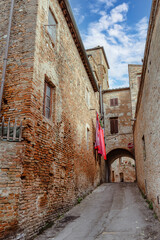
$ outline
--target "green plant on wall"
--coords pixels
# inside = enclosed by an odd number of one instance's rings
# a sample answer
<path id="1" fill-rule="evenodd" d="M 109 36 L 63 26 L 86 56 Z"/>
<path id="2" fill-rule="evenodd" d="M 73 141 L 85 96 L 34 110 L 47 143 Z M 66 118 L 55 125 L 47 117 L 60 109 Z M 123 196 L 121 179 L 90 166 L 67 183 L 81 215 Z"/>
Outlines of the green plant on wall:
<path id="1" fill-rule="evenodd" d="M 148 202 L 149 208 L 149 209 L 153 210 L 153 205 L 152 201 L 146 200 L 147 204 Z"/>
<path id="2" fill-rule="evenodd" d="M 80 203 L 83 199 L 84 198 L 80 197 L 77 199 L 77 203 L 80 204 Z"/>

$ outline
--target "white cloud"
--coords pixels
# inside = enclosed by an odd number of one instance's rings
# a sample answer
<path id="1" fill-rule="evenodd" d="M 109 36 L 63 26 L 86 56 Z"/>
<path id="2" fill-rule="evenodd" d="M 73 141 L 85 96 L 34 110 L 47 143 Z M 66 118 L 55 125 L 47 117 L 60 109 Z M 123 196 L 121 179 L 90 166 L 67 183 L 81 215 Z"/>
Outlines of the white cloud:
<path id="1" fill-rule="evenodd" d="M 84 21 L 85 17 L 85 16 L 81 14 L 81 7 L 79 6 L 75 8 L 74 7 L 73 12 L 77 22 L 79 25 Z"/>
<path id="2" fill-rule="evenodd" d="M 130 28 L 127 24 L 127 14 L 129 6 L 125 2 L 112 9 L 109 13 L 105 11 L 102 11 L 98 13 L 99 18 L 98 21 L 90 23 L 88 29 L 87 33 L 82 36 L 86 48 L 91 48 L 99 45 L 104 46 L 109 63 L 111 69 L 110 69 L 109 73 L 110 87 L 121 87 L 128 86 L 128 64 L 141 64 L 141 59 L 143 56 L 144 48 L 146 37 L 148 22 L 147 18 L 142 18 L 139 22 Z M 100 2 L 112 3 L 115 1 L 97 0 Z"/>
<path id="3" fill-rule="evenodd" d="M 103 5 L 105 10 L 109 9 L 109 8 L 114 6 L 114 4 L 118 1 L 116 0 L 97 0 L 96 3 L 94 3 L 90 4 L 90 8 L 92 13 L 98 13 L 100 10 L 102 5 Z"/>
<path id="4" fill-rule="evenodd" d="M 108 7 L 112 7 L 114 4 L 114 2 L 115 4 L 117 0 L 98 0 L 99 3 L 106 3 L 104 4 Z"/>

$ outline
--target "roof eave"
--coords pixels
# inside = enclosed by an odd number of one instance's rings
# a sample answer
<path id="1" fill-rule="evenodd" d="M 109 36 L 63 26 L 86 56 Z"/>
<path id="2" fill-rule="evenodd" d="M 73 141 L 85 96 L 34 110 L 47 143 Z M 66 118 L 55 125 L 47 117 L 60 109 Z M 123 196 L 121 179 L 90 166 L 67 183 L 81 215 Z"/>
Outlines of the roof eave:
<path id="1" fill-rule="evenodd" d="M 80 56 L 84 66 L 88 75 L 93 88 L 95 92 L 99 91 L 99 88 L 97 82 L 95 78 L 92 70 L 83 44 L 78 28 L 76 23 L 70 6 L 68 0 L 58 0 L 60 6 L 69 28 L 74 41 Z"/>

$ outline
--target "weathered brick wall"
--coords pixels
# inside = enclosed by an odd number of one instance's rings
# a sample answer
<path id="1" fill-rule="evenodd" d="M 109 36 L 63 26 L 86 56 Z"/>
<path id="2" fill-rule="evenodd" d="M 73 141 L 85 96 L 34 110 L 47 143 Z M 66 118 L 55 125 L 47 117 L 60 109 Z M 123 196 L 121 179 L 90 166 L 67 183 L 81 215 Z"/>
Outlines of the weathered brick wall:
<path id="1" fill-rule="evenodd" d="M 21 105 L 23 105 L 23 113 L 24 117 L 28 111 L 31 98 L 31 92 L 30 94 L 32 75 L 33 77 L 33 60 L 34 56 L 35 40 L 36 16 L 37 6 L 37 0 L 32 0 L 26 3 L 25 1 L 20 1 L 16 0 L 14 7 L 14 12 L 12 24 L 10 44 L 8 58 L 7 72 L 6 74 L 5 89 L 3 99 L 3 106 L 2 113 L 7 112 L 7 115 L 12 118 L 14 112 L 14 116 L 22 115 L 22 109 Z M 11 5 L 11 1 L 7 0 L 5 1 L 1 1 L 0 10 L 1 29 L 0 34 L 0 79 L 2 76 L 2 71 L 4 54 L 7 36 L 8 25 L 9 19 L 9 14 Z"/>
<path id="2" fill-rule="evenodd" d="M 152 37 L 149 53 L 147 60 L 147 65 L 145 73 L 144 83 L 142 93 L 141 91 L 142 96 L 140 105 L 138 113 L 137 112 L 134 134 L 135 148 L 135 152 L 137 169 L 137 173 L 138 183 L 141 189 L 146 193 L 148 198 L 153 202 L 154 209 L 160 218 L 160 204 L 158 204 L 158 200 L 160 193 L 160 157 L 159 159 L 160 153 L 159 141 L 160 137 L 159 133 L 160 131 L 160 93 L 160 61 L 159 57 L 160 49 L 160 33 L 159 29 L 160 23 L 160 7 L 158 4 L 158 11 Z M 153 1 L 153 6 L 155 6 L 156 1 Z"/>
<path id="3" fill-rule="evenodd" d="M 88 49 L 87 50 L 87 54 L 92 56 L 88 58 L 90 59 L 89 60 L 93 70 L 95 70 L 97 74 L 99 82 L 97 83 L 100 85 L 101 85 L 103 90 L 107 90 L 109 88 L 108 77 L 108 68 L 109 70 L 108 61 L 107 63 L 103 52 L 102 47 L 96 47 L 98 48 Z"/>
<path id="4" fill-rule="evenodd" d="M 17 230 L 18 226 L 19 204 L 20 193 L 21 191 L 22 164 L 23 154 L 22 156 L 23 149 L 23 145 L 20 143 L 15 143 L 1 142 L 0 145 L 0 239 L 8 239 L 10 233 Z M 6 234 L 3 233 L 5 232 Z"/>
<path id="5" fill-rule="evenodd" d="M 16 117 L 25 121 L 29 121 L 30 112 L 29 108 L 31 104 L 31 82 L 33 78 L 33 63 L 35 44 L 36 15 L 37 9 L 37 1 L 33 0 L 27 2 L 15 0 L 14 11 L 12 24 L 11 35 L 6 76 L 2 106 L 2 115 L 6 119 L 10 117 L 12 121 Z M 24 171 L 23 166 L 29 152 L 29 146 L 26 141 L 25 143 L 0 143 L 1 184 L 2 197 L 0 198 L 1 214 L 1 220 L 0 239 L 9 239 L 9 235 L 19 230 L 21 226 L 24 228 L 24 223 L 22 224 L 28 217 L 24 218 L 23 212 L 24 204 L 23 206 L 24 200 L 22 195 L 23 191 L 23 183 L 24 181 L 22 175 Z M 11 5 L 11 0 L 0 1 L 0 18 L 1 22 L 0 41 L 0 79 L 2 76 L 3 61 L 6 43 L 10 9 Z M 28 208 L 29 206 L 29 196 L 26 202 L 26 206 L 28 200 Z M 26 137 L 28 131 L 26 127 L 25 131 Z M 29 178 L 28 180 L 28 189 L 29 187 Z M 18 239 L 22 239 L 20 235 Z M 27 154 L 25 155 L 25 150 Z"/>
<path id="6" fill-rule="evenodd" d="M 139 89 L 140 79 L 139 79 L 141 76 L 142 69 L 142 65 L 137 65 L 129 64 L 128 67 L 129 76 L 129 80 L 131 95 L 132 112 L 132 117 L 134 120 L 135 116 L 136 106 L 137 102 L 137 98 Z"/>
<path id="7" fill-rule="evenodd" d="M 131 105 L 130 90 L 131 89 L 127 88 L 125 89 L 109 90 L 105 91 L 103 95 L 105 118 L 105 126 L 106 146 L 106 150 L 108 154 L 111 150 L 113 150 L 119 148 L 125 149 L 132 152 L 133 148 L 131 151 L 128 147 L 128 143 L 133 143 L 133 136 L 131 122 Z M 111 134 L 110 131 L 110 118 L 112 117 L 118 117 L 118 134 Z M 110 99 L 112 99 L 113 98 L 118 98 L 118 106 L 110 106 Z"/>
<path id="8" fill-rule="evenodd" d="M 8 188 L 8 196 L 13 193 L 15 186 L 18 192 L 13 196 L 13 204 L 9 199 L 7 203 L 9 207 L 13 205 L 12 211 L 15 205 L 15 216 L 10 219 L 14 221 L 14 228 L 12 228 L 12 221 L 9 221 L 10 208 L 7 208 L 2 220 L 1 239 L 3 239 L 6 234 L 12 234 L 11 238 L 8 235 L 6 239 L 28 239 L 34 236 L 48 222 L 53 220 L 73 205 L 78 197 L 87 193 L 96 187 L 103 179 L 105 174 L 103 169 L 104 161 L 96 159 L 93 146 L 95 139 L 96 110 L 99 111 L 99 94 L 94 92 L 92 86 L 78 52 L 59 5 L 57 1 L 48 1 L 39 0 L 37 9 L 37 1 L 32 0 L 26 2 L 17 0 L 15 3 L 8 62 L 2 109 L 2 114 L 6 119 L 9 117 L 23 119 L 24 128 L 23 133 L 24 142 L 20 143 L 4 143 L 6 151 L 5 156 L 1 154 L 1 159 L 7 167 L 8 158 L 16 169 L 13 170 L 18 173 L 13 175 L 12 188 Z M 49 121 L 43 115 L 44 85 L 45 75 L 55 87 L 52 117 Z M 58 27 L 57 42 L 55 46 L 52 42 L 45 27 L 48 23 L 48 10 L 50 6 L 58 22 Z M 3 11 L 4 29 L 7 29 L 8 19 L 8 14 L 4 13 L 4 8 Z M 90 105 L 88 106 L 86 102 L 86 87 L 89 91 L 90 95 Z M 10 178 L 6 178 L 5 172 L 2 176 L 6 184 L 10 185 Z M 89 141 L 87 147 L 87 127 L 89 130 Z M 4 47 L 4 38 L 2 38 L 0 47 Z M 8 5 L 8 12 L 10 6 L 9 1 L 5 1 Z M 0 145 L 0 151 L 3 151 L 3 145 Z M 15 158 L 17 164 L 14 166 Z"/>

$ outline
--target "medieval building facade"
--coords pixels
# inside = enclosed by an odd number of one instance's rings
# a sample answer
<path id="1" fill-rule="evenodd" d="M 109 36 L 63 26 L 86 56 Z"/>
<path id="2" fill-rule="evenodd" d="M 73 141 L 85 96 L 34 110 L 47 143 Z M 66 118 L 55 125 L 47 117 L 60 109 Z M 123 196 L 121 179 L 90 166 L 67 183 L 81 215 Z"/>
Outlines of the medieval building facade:
<path id="1" fill-rule="evenodd" d="M 104 124 L 105 129 L 105 133 L 106 149 L 107 154 L 106 171 L 107 171 L 106 175 L 108 181 L 111 181 L 111 166 L 114 161 L 122 157 L 129 157 L 134 160 L 133 134 L 131 117 L 132 119 L 132 113 L 131 94 L 129 86 L 128 88 L 112 89 L 108 89 L 103 91 L 104 118 L 105 126 Z"/>
<path id="2" fill-rule="evenodd" d="M 103 81 L 107 87 L 108 64 L 105 57 L 102 63 L 97 55 L 104 55 L 102 48 L 96 50 L 97 59 L 93 60 L 96 64 L 93 72 L 91 67 L 67 0 L 52 1 L 32 0 L 27 2 L 21 1 L 15 1 L 13 8 L 13 17 L 12 21 L 6 72 L 1 111 L 1 133 L 0 156 L 1 180 L 0 216 L 1 222 L 0 239 L 29 239 L 39 232 L 44 226 L 75 204 L 78 198 L 88 193 L 105 180 L 104 165 L 104 160 L 99 158 L 94 150 L 96 121 L 96 112 L 100 113 L 99 89 L 103 87 Z M 0 76 L 4 72 L 3 63 L 10 10 L 10 1 L 8 0 L 0 6 L 1 29 L 3 33 L 0 40 L 1 59 L 0 66 Z M 15 131 L 15 136 L 11 137 L 15 118 L 18 127 L 22 120 L 22 137 Z M 6 123 L 11 126 L 9 132 Z"/>

